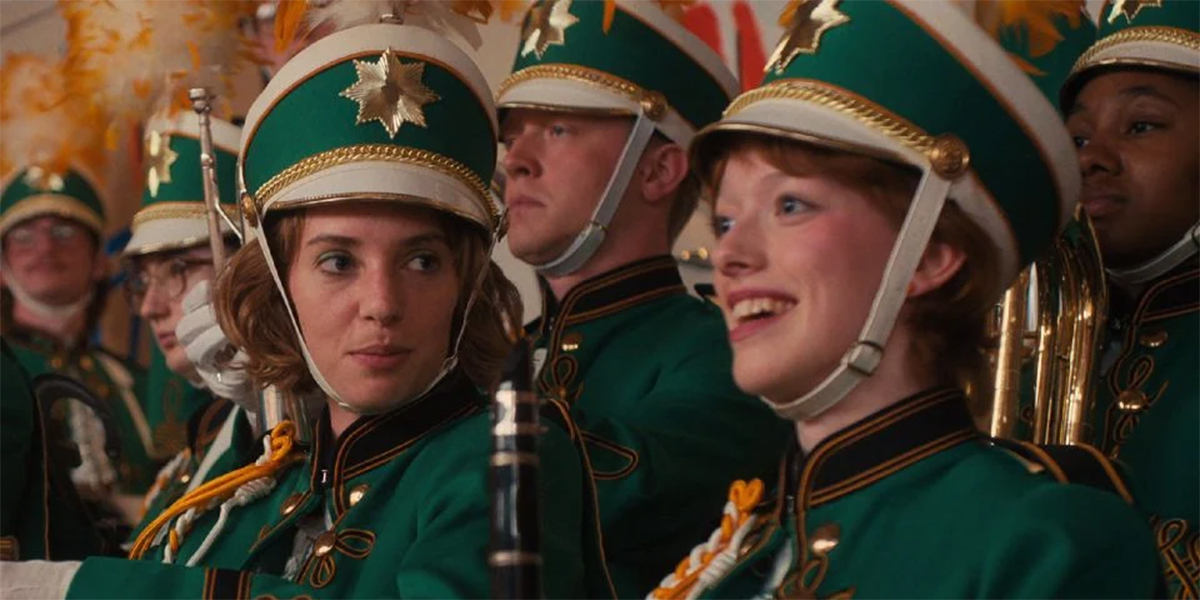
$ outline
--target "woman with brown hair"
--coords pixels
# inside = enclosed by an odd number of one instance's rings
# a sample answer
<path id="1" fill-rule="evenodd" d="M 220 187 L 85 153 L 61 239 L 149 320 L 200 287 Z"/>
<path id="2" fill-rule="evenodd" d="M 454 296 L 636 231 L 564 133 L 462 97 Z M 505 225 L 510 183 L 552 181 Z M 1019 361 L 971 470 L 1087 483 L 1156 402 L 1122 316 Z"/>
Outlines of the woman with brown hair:
<path id="1" fill-rule="evenodd" d="M 1046 249 L 1070 216 L 1080 184 L 1070 141 L 1053 107 L 998 44 L 950 2 L 822 2 L 791 6 L 788 29 L 768 67 L 767 82 L 735 99 L 721 121 L 703 130 L 690 149 L 713 197 L 715 284 L 729 329 L 735 381 L 794 423 L 796 448 L 783 459 L 778 480 L 734 483 L 721 527 L 665 578 L 653 597 L 959 597 L 1145 597 L 1154 593 L 1157 574 L 1151 537 L 1134 509 L 1116 494 L 1057 481 L 1050 470 L 991 444 L 976 428 L 962 389 L 982 373 L 985 319 L 1019 269 Z M 1015 21 L 1042 32 L 1054 22 Z"/>
<path id="2" fill-rule="evenodd" d="M 501 218 L 487 185 L 495 165 L 497 124 L 487 83 L 469 58 L 447 39 L 419 27 L 384 23 L 353 27 L 315 42 L 285 65 L 251 107 L 243 131 L 238 175 L 243 185 L 243 215 L 254 235 L 218 276 L 214 306 L 222 331 L 245 352 L 246 371 L 259 385 L 311 400 L 319 414 L 308 448 L 301 448 L 297 421 L 281 421 L 264 440 L 264 453 L 252 464 L 201 485 L 160 514 L 136 539 L 130 561 L 95 559 L 45 574 L 4 569 L 5 590 L 34 580 L 67 582 L 56 593 L 82 597 L 483 597 L 489 594 L 488 550 L 492 512 L 489 473 L 492 439 L 486 392 L 496 385 L 508 347 L 504 323 L 519 323 L 519 297 L 488 255 L 501 230 Z M 586 564 L 588 541 L 596 541 L 587 469 L 577 453 L 566 411 L 550 407 L 539 439 L 541 542 L 545 593 L 552 597 L 596 596 L 603 589 L 586 587 L 585 576 L 602 576 L 603 564 Z"/>

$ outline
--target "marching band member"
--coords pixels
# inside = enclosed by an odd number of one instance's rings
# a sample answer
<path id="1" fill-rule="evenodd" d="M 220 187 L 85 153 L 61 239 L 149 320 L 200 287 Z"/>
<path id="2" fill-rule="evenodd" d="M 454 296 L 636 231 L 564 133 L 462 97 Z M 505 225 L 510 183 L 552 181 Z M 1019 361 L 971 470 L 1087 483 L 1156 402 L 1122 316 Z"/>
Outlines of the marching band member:
<path id="1" fill-rule="evenodd" d="M 1150 515 L 1172 598 L 1200 598 L 1200 437 L 1195 426 L 1200 419 L 1200 384 L 1195 371 L 1200 359 L 1200 204 L 1200 122 L 1200 13 L 1193 2 L 1117 0 L 1102 8 L 1097 41 L 1078 62 L 1062 93 L 1068 128 L 1076 143 L 1083 180 L 1082 205 L 1092 220 L 1111 284 L 1107 334 L 1100 367 L 1093 441 L 1103 452 L 1127 466 L 1137 503 Z"/>
<path id="2" fill-rule="evenodd" d="M 1155 590 L 1157 572 L 1151 537 L 1135 510 L 1114 493 L 1055 481 L 1048 469 L 988 443 L 977 430 L 961 386 L 984 369 L 985 317 L 1018 271 L 1045 250 L 1070 217 L 1080 184 L 1069 138 L 1053 106 L 1006 52 L 952 2 L 849 2 L 814 0 L 790 3 L 784 15 L 785 34 L 771 58 L 765 83 L 734 100 L 721 121 L 703 131 L 691 147 L 699 169 L 713 191 L 716 279 L 733 346 L 735 379 L 744 390 L 761 395 L 779 414 L 794 421 L 798 448 L 783 460 L 777 480 L 734 483 L 722 526 L 665 578 L 653 597 L 1149 597 Z M 1054 10 L 1041 11 L 1037 3 L 1010 7 L 1005 23 L 1032 38 L 1054 30 Z"/>
<path id="3" fill-rule="evenodd" d="M 101 243 L 105 232 L 105 213 L 101 185 L 97 177 L 103 166 L 103 120 L 67 92 L 65 62 L 49 63 L 37 57 L 16 55 L 6 59 L 3 161 L 6 171 L 0 203 L 0 232 L 3 242 L 2 276 L 3 290 L 0 294 L 0 330 L 30 377 L 53 371 L 79 380 L 110 409 L 120 442 L 120 459 L 114 464 L 103 451 L 104 425 L 79 403 L 65 403 L 62 412 L 50 416 L 80 450 L 79 463 L 70 474 L 83 496 L 105 502 L 138 497 L 150 484 L 157 466 L 152 432 L 138 395 L 144 386 L 143 372 L 88 339 L 104 309 L 107 263 Z"/>
<path id="4" fill-rule="evenodd" d="M 149 325 L 157 346 L 171 371 L 208 396 L 192 415 L 186 429 L 185 447 L 162 469 L 143 501 L 143 526 L 187 492 L 254 459 L 253 413 L 257 410 L 258 394 L 241 371 L 226 368 L 218 378 L 212 346 L 228 344 L 216 324 L 209 300 L 210 282 L 215 276 L 202 179 L 200 131 L 196 116 L 190 110 L 170 116 L 165 112 L 146 125 L 147 182 L 142 207 L 133 218 L 132 235 L 123 252 L 130 272 L 125 289 L 131 308 Z M 227 121 L 213 118 L 211 124 L 219 193 L 227 214 L 236 215 L 235 192 L 237 150 L 241 130 Z M 159 393 L 172 393 L 165 385 Z"/>
<path id="5" fill-rule="evenodd" d="M 542 316 L 527 327 L 537 348 L 539 393 L 566 401 L 584 433 L 595 474 L 607 558 L 620 596 L 643 595 L 694 539 L 711 529 L 729 479 L 767 475 L 785 446 L 786 426 L 764 407 L 736 389 L 729 375 L 730 355 L 717 308 L 687 295 L 669 247 L 693 212 L 698 199 L 698 182 L 689 174 L 685 146 L 697 128 L 717 119 L 738 85 L 718 56 L 658 5 L 650 2 L 545 0 L 529 8 L 511 75 L 498 90 L 506 178 L 505 200 L 510 216 L 509 248 L 516 257 L 536 268 L 542 284 Z"/>
<path id="6" fill-rule="evenodd" d="M 504 323 L 519 320 L 518 293 L 488 257 L 502 222 L 487 185 L 495 165 L 497 122 L 486 82 L 468 56 L 443 37 L 420 27 L 385 23 L 352 26 L 312 44 L 281 68 L 251 108 L 243 131 L 238 178 L 244 183 L 243 213 L 254 234 L 218 278 L 214 302 L 219 325 L 246 355 L 246 371 L 261 385 L 272 385 L 287 393 L 319 398 L 323 409 L 308 452 L 297 449 L 295 423 L 284 420 L 266 436 L 264 452 L 255 463 L 197 487 L 157 517 L 136 541 L 131 555 L 162 554 L 159 563 L 95 558 L 80 563 L 3 563 L 2 596 L 97 597 L 484 597 L 488 592 L 487 552 L 491 509 L 488 479 L 491 438 L 485 391 L 496 384 L 508 346 Z M 539 436 L 545 593 L 553 598 L 597 595 L 585 587 L 584 540 L 595 523 L 586 519 L 588 473 L 573 443 L 565 407 Z M 443 5 L 424 3 L 426 12 Z"/>

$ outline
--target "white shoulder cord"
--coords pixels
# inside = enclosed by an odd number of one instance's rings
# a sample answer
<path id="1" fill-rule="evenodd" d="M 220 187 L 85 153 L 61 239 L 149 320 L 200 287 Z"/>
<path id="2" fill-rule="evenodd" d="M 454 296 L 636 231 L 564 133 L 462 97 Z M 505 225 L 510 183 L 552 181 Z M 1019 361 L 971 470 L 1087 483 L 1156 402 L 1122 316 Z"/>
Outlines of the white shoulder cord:
<path id="1" fill-rule="evenodd" d="M 1185 261 L 1200 250 L 1200 222 L 1187 231 L 1179 241 L 1159 255 L 1137 267 L 1126 269 L 1107 269 L 1107 272 L 1115 283 L 1125 286 L 1135 286 L 1149 282 L 1161 276 Z"/>
<path id="2" fill-rule="evenodd" d="M 550 277 L 560 277 L 577 271 L 590 259 L 603 243 L 608 228 L 616 212 L 655 129 L 655 121 L 647 115 L 645 109 L 639 109 L 630 135 L 607 186 L 594 211 L 591 220 L 562 254 L 551 261 L 534 267 L 540 274 Z"/>

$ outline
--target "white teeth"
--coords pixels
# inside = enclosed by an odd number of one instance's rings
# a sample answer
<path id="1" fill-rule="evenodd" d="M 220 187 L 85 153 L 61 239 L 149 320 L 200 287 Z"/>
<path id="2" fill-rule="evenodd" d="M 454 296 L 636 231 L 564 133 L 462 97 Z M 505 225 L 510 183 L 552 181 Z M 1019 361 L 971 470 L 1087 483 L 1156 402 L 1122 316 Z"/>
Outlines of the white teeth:
<path id="1" fill-rule="evenodd" d="M 738 321 L 760 316 L 780 314 L 789 310 L 794 307 L 796 302 L 766 297 L 758 297 L 741 300 L 731 308 L 731 316 Z"/>

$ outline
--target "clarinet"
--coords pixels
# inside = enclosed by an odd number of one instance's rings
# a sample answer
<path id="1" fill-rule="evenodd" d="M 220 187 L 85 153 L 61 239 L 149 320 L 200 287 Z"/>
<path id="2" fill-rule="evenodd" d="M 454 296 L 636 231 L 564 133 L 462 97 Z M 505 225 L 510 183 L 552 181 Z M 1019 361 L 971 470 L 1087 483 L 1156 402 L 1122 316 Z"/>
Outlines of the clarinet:
<path id="1" fill-rule="evenodd" d="M 493 449 L 491 461 L 491 480 L 493 496 L 491 539 L 488 563 L 491 570 L 491 598 L 542 598 L 541 518 L 539 500 L 539 459 L 537 449 L 540 430 L 538 400 L 532 389 L 531 349 L 527 340 L 518 338 L 506 362 L 503 379 L 495 395 L 492 410 L 492 427 Z"/>

